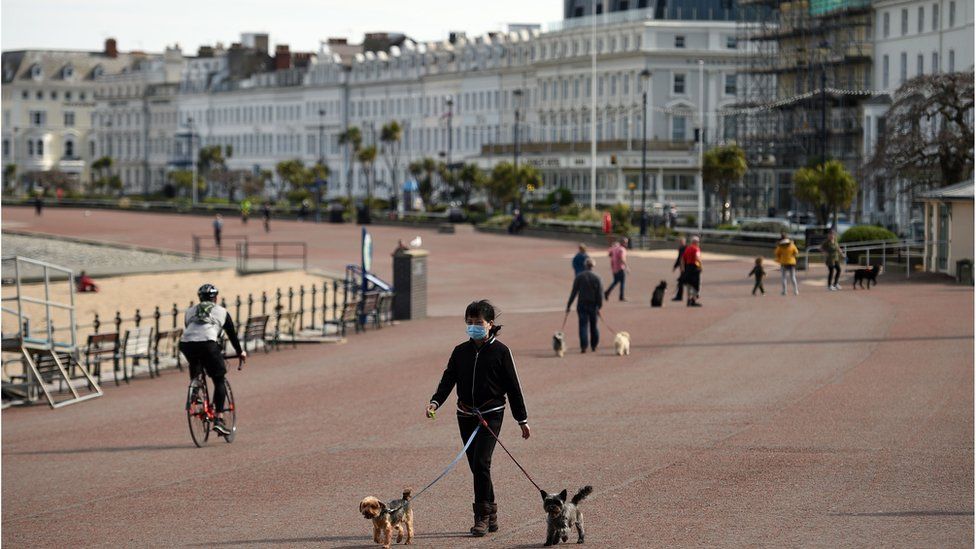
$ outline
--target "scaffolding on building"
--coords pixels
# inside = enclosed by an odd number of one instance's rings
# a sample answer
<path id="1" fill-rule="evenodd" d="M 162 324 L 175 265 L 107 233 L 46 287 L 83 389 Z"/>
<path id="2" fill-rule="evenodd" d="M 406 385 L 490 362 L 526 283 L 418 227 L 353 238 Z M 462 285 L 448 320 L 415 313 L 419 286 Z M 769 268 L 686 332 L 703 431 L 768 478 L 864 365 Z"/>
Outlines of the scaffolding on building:
<path id="1" fill-rule="evenodd" d="M 798 168 L 819 164 L 825 159 L 840 160 L 859 180 L 863 162 L 861 103 L 872 96 L 872 17 L 870 0 L 741 0 L 736 34 L 742 51 L 737 121 L 737 141 L 745 150 L 751 171 L 732 199 L 738 210 L 756 216 L 796 210 L 799 205 L 793 195 L 792 174 Z"/>

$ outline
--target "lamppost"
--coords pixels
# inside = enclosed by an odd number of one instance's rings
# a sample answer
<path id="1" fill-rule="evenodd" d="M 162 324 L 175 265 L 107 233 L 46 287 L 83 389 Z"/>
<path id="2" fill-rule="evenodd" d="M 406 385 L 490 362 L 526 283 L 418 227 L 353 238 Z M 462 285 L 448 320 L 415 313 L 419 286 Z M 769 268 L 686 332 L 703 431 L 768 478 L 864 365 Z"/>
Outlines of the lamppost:
<path id="1" fill-rule="evenodd" d="M 513 160 L 513 170 L 515 182 L 515 188 L 519 190 L 519 172 L 518 168 L 519 150 L 519 135 L 520 113 L 522 94 L 522 89 L 515 89 L 513 92 L 513 96 L 515 109 L 514 114 L 514 137 Z"/>
<path id="2" fill-rule="evenodd" d="M 319 154 L 318 163 L 321 167 L 325 165 L 324 152 L 324 118 L 326 113 L 324 109 L 319 109 L 318 113 L 319 117 Z M 320 179 L 316 179 L 316 222 L 321 222 L 321 203 L 322 191 L 321 186 L 326 182 Z"/>
<path id="3" fill-rule="evenodd" d="M 198 200 L 197 167 L 195 157 L 194 141 L 195 135 L 194 117 L 188 117 L 186 124 L 189 130 L 189 154 L 191 166 L 192 180 L 191 178 L 192 200 L 192 205 L 196 207 Z"/>
<path id="4" fill-rule="evenodd" d="M 324 122 L 325 110 L 321 108 L 318 112 L 319 116 L 319 158 L 318 160 L 319 164 L 324 165 Z"/>
<path id="5" fill-rule="evenodd" d="M 698 229 L 698 234 L 701 234 L 703 224 L 704 204 L 703 177 L 703 162 L 705 123 L 704 114 L 704 96 L 705 92 L 704 69 L 704 59 L 698 59 L 699 71 L 699 123 L 700 127 L 698 149 L 698 171 L 697 180 L 698 202 L 698 213 L 697 217 Z"/>
<path id="6" fill-rule="evenodd" d="M 641 205 L 640 234 L 642 243 L 647 234 L 646 193 L 646 189 L 647 185 L 646 180 L 647 146 L 647 98 L 648 88 L 652 74 L 651 71 L 645 68 L 640 74 L 642 85 L 642 147 L 641 180 Z"/>

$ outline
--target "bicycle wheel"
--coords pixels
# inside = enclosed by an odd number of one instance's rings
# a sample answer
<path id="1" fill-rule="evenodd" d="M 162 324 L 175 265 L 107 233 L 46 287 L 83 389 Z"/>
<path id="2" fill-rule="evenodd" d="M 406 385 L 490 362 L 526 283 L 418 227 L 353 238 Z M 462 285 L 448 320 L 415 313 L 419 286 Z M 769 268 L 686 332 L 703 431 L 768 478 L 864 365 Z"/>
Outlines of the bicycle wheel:
<path id="1" fill-rule="evenodd" d="M 210 429 L 210 421 L 206 412 L 206 407 L 208 406 L 209 398 L 205 380 L 202 384 L 197 380 L 193 380 L 189 387 L 186 405 L 186 409 L 188 424 L 192 440 L 197 447 L 202 447 L 206 444 L 209 437 Z"/>
<path id="2" fill-rule="evenodd" d="M 236 433 L 236 408 L 233 393 L 229 382 L 225 377 L 226 396 L 223 413 L 224 425 L 230 430 L 230 434 L 223 436 L 225 442 L 230 443 L 234 440 Z"/>

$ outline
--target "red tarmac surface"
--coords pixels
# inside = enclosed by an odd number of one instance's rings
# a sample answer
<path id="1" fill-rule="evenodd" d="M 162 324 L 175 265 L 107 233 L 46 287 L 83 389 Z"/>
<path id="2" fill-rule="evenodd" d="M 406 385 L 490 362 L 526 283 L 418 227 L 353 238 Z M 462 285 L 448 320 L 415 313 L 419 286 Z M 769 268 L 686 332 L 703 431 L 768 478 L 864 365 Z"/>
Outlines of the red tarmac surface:
<path id="1" fill-rule="evenodd" d="M 408 228 L 374 227 L 377 272 L 388 275 L 394 242 L 421 234 L 430 255 L 430 318 L 349 337 L 349 342 L 255 355 L 244 372 L 230 373 L 240 408 L 238 440 L 196 449 L 189 439 L 183 409 L 186 376 L 170 370 L 157 380 L 140 379 L 121 389 L 106 385 L 106 397 L 55 411 L 43 406 L 2 412 L 2 544 L 12 547 L 131 546 L 372 547 L 369 523 L 356 512 L 359 500 L 368 494 L 391 500 L 407 484 L 417 490 L 439 473 L 461 447 L 456 424 L 447 408 L 432 422 L 422 416 L 451 348 L 464 337 L 460 314 L 469 300 L 487 296 L 503 309 L 501 338 L 515 353 L 529 412 L 532 438 L 522 441 L 509 415 L 501 437 L 538 482 L 552 490 L 593 484 L 594 495 L 581 505 L 587 522 L 587 544 L 595 547 L 810 546 L 972 547 L 973 543 L 973 289 L 946 284 L 900 283 L 890 274 L 872 291 L 827 292 L 819 285 L 802 285 L 800 297 L 778 296 L 778 272 L 770 272 L 767 297 L 750 297 L 749 261 L 711 261 L 705 247 L 704 307 L 695 311 L 668 301 L 664 310 L 647 308 L 650 291 L 660 278 L 673 283 L 668 259 L 633 258 L 627 291 L 630 302 L 611 301 L 604 310 L 610 323 L 632 336 L 632 356 L 612 357 L 608 332 L 598 353 L 553 357 L 550 336 L 559 327 L 571 279 L 571 243 L 470 233 L 448 235 Z M 493 469 L 502 530 L 483 539 L 465 537 L 470 523 L 470 475 L 464 463 L 414 504 L 419 547 L 541 547 L 545 530 L 539 496 L 499 448 Z M 3 226 L 189 251 L 191 232 L 209 234 L 209 219 L 179 216 L 48 209 L 40 219 L 27 209 L 3 208 Z M 309 241 L 311 266 L 338 271 L 358 258 L 358 227 L 275 222 L 269 239 Z M 593 250 L 601 278 L 610 279 L 604 251 Z M 566 332 L 572 350 L 577 342 L 572 316 Z M 225 234 L 238 234 L 237 220 L 227 220 Z M 262 235 L 259 222 L 251 221 L 249 234 Z"/>

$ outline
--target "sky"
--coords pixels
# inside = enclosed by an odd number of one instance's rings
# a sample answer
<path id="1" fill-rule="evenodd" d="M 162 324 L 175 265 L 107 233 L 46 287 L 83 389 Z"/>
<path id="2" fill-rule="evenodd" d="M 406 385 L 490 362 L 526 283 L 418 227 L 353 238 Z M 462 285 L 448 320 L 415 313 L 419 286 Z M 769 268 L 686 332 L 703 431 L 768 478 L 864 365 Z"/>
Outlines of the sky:
<path id="1" fill-rule="evenodd" d="M 358 44 L 365 32 L 380 31 L 402 32 L 419 41 L 445 39 L 451 30 L 465 31 L 470 36 L 504 28 L 507 23 L 541 23 L 545 25 L 562 19 L 562 0 L 457 0 L 453 1 L 419 0 L 398 1 L 390 0 L 193 0 L 1 0 L 0 5 L 0 45 L 4 51 L 18 49 L 52 49 L 101 50 L 106 38 L 116 37 L 120 51 L 140 50 L 160 53 L 164 47 L 178 43 L 185 54 L 195 54 L 198 46 L 220 42 L 227 46 L 239 39 L 240 32 L 268 32 L 272 44 L 289 44 L 292 51 L 318 51 L 320 41 L 332 37 L 345 37 Z"/>

